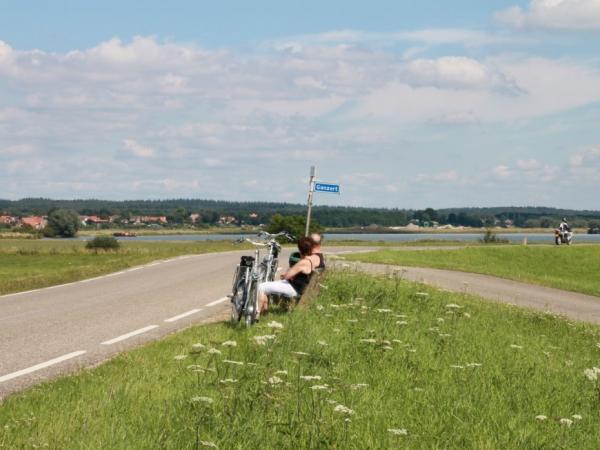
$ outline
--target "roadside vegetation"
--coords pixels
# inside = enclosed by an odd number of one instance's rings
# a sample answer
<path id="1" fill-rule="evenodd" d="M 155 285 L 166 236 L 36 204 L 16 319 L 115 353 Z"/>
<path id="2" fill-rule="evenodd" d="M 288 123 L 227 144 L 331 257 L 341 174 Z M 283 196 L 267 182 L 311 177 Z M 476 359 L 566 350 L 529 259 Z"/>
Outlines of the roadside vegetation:
<path id="1" fill-rule="evenodd" d="M 97 248 L 86 249 L 86 241 L 68 240 L 8 240 L 0 240 L 0 295 L 75 281 L 100 275 L 156 260 L 165 259 L 182 255 L 239 250 L 250 247 L 243 245 L 237 245 L 229 241 L 152 242 L 124 242 L 116 249 L 106 251 Z"/>
<path id="2" fill-rule="evenodd" d="M 482 301 L 469 296 L 438 291 L 417 284 L 355 274 L 339 273 L 326 276 L 319 296 L 288 314 L 274 312 L 249 330 L 219 324 L 196 327 L 118 357 L 97 368 L 10 396 L 0 406 L 0 448 L 154 448 L 177 449 L 204 448 L 341 448 L 348 449 L 381 448 L 429 449 L 434 448 L 510 449 L 539 448 L 598 448 L 600 444 L 600 368 L 600 327 L 575 324 L 553 316 Z"/>
<path id="3" fill-rule="evenodd" d="M 344 255 L 346 259 L 374 263 L 436 268 L 478 273 L 583 293 L 600 296 L 600 247 L 595 245 L 578 245 L 569 247 L 539 246 L 495 246 L 491 247 L 475 246 L 451 250 L 435 250 L 406 252 L 387 249 L 374 252 L 349 255 Z"/>

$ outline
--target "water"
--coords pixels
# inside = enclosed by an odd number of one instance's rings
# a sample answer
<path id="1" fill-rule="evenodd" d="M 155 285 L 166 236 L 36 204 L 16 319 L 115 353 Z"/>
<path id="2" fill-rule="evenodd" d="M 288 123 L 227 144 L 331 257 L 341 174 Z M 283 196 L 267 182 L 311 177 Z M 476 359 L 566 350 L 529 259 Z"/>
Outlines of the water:
<path id="1" fill-rule="evenodd" d="M 476 242 L 483 237 L 483 233 L 430 233 L 408 234 L 337 234 L 339 233 L 324 234 L 326 242 L 345 240 L 353 240 L 369 242 L 379 241 L 405 243 L 408 242 L 415 242 L 423 240 L 440 240 L 470 242 Z M 241 236 L 230 234 L 199 234 L 197 235 L 156 235 L 140 236 L 133 238 L 129 238 L 125 237 L 116 239 L 126 241 L 196 241 L 219 240 L 227 240 L 234 241 Z M 554 235 L 552 231 L 547 233 L 500 233 L 496 235 L 502 239 L 507 239 L 513 243 L 522 243 L 525 237 L 529 243 L 546 243 L 550 244 L 554 243 Z M 600 235 L 576 234 L 574 240 L 575 243 L 600 243 Z"/>

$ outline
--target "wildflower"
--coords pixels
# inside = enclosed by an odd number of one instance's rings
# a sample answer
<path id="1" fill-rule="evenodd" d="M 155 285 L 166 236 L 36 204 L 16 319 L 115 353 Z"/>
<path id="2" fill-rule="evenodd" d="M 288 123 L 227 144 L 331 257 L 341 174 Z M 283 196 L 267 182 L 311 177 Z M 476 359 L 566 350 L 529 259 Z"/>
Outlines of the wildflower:
<path id="1" fill-rule="evenodd" d="M 327 401 L 327 403 L 336 405 L 339 403 L 336 400 L 330 399 L 325 400 Z"/>
<path id="2" fill-rule="evenodd" d="M 268 379 L 269 384 L 274 385 L 282 383 L 283 381 L 282 379 L 276 376 L 273 376 Z"/>
<path id="3" fill-rule="evenodd" d="M 207 353 L 212 354 L 220 355 L 221 353 L 221 351 L 217 349 L 213 348 L 210 348 Z"/>
<path id="4" fill-rule="evenodd" d="M 333 331 L 333 332 L 338 333 L 342 331 L 338 328 L 334 328 Z"/>
<path id="5" fill-rule="evenodd" d="M 374 343 L 378 342 L 374 339 L 370 338 L 368 339 L 360 339 L 360 342 L 365 343 Z"/>
<path id="6" fill-rule="evenodd" d="M 272 321 L 267 324 L 267 327 L 275 329 L 282 329 L 284 328 L 283 324 L 280 323 L 275 321 Z"/>
<path id="7" fill-rule="evenodd" d="M 187 355 L 181 354 L 182 355 L 178 355 L 173 358 L 176 360 L 182 360 L 187 358 Z"/>
<path id="8" fill-rule="evenodd" d="M 591 381 L 596 381 L 598 378 L 598 376 L 596 372 L 592 369 L 585 369 L 584 371 L 584 375 Z"/>
<path id="9" fill-rule="evenodd" d="M 468 363 L 466 366 L 470 368 L 480 367 L 483 365 L 480 363 Z"/>
<path id="10" fill-rule="evenodd" d="M 290 353 L 300 356 L 308 356 L 311 354 L 304 352 L 298 351 L 294 351 Z"/>
<path id="11" fill-rule="evenodd" d="M 223 384 L 233 384 L 238 382 L 238 380 L 237 379 L 233 379 L 230 378 L 226 379 L 220 380 L 220 383 Z"/>
<path id="12" fill-rule="evenodd" d="M 510 347 L 514 349 L 523 349 L 523 346 L 514 344 L 511 344 Z"/>
<path id="13" fill-rule="evenodd" d="M 438 318 L 435 320 L 439 323 L 444 323 L 445 320 L 442 318 Z"/>
<path id="14" fill-rule="evenodd" d="M 301 378 L 301 379 L 309 381 L 314 380 L 321 380 L 321 376 L 315 375 L 304 375 L 299 377 Z"/>
<path id="15" fill-rule="evenodd" d="M 423 298 L 429 297 L 429 294 L 425 292 L 417 292 L 415 295 L 415 296 Z"/>
<path id="16" fill-rule="evenodd" d="M 597 342 L 596 347 L 600 348 L 600 343 L 598 343 Z"/>
<path id="17" fill-rule="evenodd" d="M 276 336 L 274 335 L 265 335 L 261 336 L 254 336 L 253 338 L 255 342 L 259 345 L 266 345 L 267 342 L 276 339 Z"/>
<path id="18" fill-rule="evenodd" d="M 200 343 L 196 343 L 192 345 L 192 347 L 194 350 L 198 350 L 202 349 L 206 347 L 204 344 Z"/>
<path id="19" fill-rule="evenodd" d="M 417 350 L 415 349 L 407 349 L 407 352 L 414 353 L 416 353 Z"/>
<path id="20" fill-rule="evenodd" d="M 190 400 L 193 402 L 201 402 L 211 404 L 213 403 L 213 399 L 209 397 L 201 396 L 196 396 L 198 397 L 194 397 Z"/>
<path id="21" fill-rule="evenodd" d="M 574 414 L 573 416 L 572 414 L 572 418 L 576 420 L 582 420 L 582 416 L 578 414 Z"/>
<path id="22" fill-rule="evenodd" d="M 286 370 L 279 370 L 274 373 L 277 375 L 288 375 L 288 371 Z"/>
<path id="23" fill-rule="evenodd" d="M 237 347 L 237 342 L 235 341 L 229 340 L 227 341 L 226 341 L 221 344 L 222 346 Z"/>
<path id="24" fill-rule="evenodd" d="M 354 412 L 352 409 L 346 407 L 346 406 L 339 404 L 337 404 L 334 409 L 335 412 L 339 412 L 339 413 L 351 415 L 355 413 Z"/>
<path id="25" fill-rule="evenodd" d="M 464 369 L 465 367 L 461 365 L 452 365 L 449 367 L 456 369 Z"/>
<path id="26" fill-rule="evenodd" d="M 401 314 L 395 314 L 394 317 L 399 318 L 403 318 L 401 319 L 407 318 L 407 315 Z"/>
<path id="27" fill-rule="evenodd" d="M 328 346 L 327 342 L 323 341 L 324 340 L 321 340 L 317 341 L 317 344 L 323 346 Z"/>
<path id="28" fill-rule="evenodd" d="M 535 418 L 540 421 L 542 421 L 547 420 L 547 416 L 543 415 L 537 415 Z"/>
<path id="29" fill-rule="evenodd" d="M 408 435 L 408 433 L 406 429 L 388 429 L 388 433 L 389 432 L 397 436 L 403 436 Z"/>
<path id="30" fill-rule="evenodd" d="M 560 420 L 560 424 L 569 427 L 573 424 L 573 420 L 566 418 L 561 418 Z"/>
<path id="31" fill-rule="evenodd" d="M 229 360 L 223 360 L 223 364 L 224 363 L 235 365 L 239 365 L 242 366 L 244 365 L 244 362 Z"/>
<path id="32" fill-rule="evenodd" d="M 357 323 L 358 321 L 358 319 L 348 319 L 347 322 L 352 323 Z"/>
<path id="33" fill-rule="evenodd" d="M 198 365 L 195 364 L 185 367 L 189 370 L 198 371 L 204 371 L 202 367 Z"/>
<path id="34" fill-rule="evenodd" d="M 317 305 L 316 308 L 316 309 L 320 311 L 324 309 L 325 308 L 321 305 Z"/>
<path id="35" fill-rule="evenodd" d="M 464 314 L 463 312 L 463 316 L 466 318 L 471 318 L 471 315 L 470 314 L 465 312 Z"/>
<path id="36" fill-rule="evenodd" d="M 396 321 L 396 324 L 399 325 L 406 325 L 409 323 L 406 321 Z"/>
<path id="37" fill-rule="evenodd" d="M 424 392 L 425 390 L 425 389 L 417 387 L 416 387 L 412 389 L 416 392 Z"/>
<path id="38" fill-rule="evenodd" d="M 392 342 L 400 344 L 402 343 L 402 341 L 397 339 L 393 339 L 393 340 Z"/>
<path id="39" fill-rule="evenodd" d="M 444 307 L 451 309 L 458 309 L 463 308 L 460 305 L 452 303 L 448 304 Z"/>
<path id="40" fill-rule="evenodd" d="M 391 345 L 391 342 L 389 340 L 382 340 L 382 342 L 381 340 L 382 344 L 389 345 L 387 346 Z"/>
<path id="41" fill-rule="evenodd" d="M 330 387 L 326 384 L 322 385 L 314 385 L 309 388 L 312 390 L 326 390 Z"/>
<path id="42" fill-rule="evenodd" d="M 440 337 L 450 337 L 453 335 L 446 333 L 441 333 L 437 335 Z"/>
<path id="43" fill-rule="evenodd" d="M 370 386 L 369 385 L 365 383 L 356 383 L 358 384 L 353 384 L 349 387 L 353 390 L 355 390 L 363 388 Z"/>
<path id="44" fill-rule="evenodd" d="M 218 449 L 218 446 L 213 442 L 207 441 L 203 441 L 201 440 L 199 441 L 201 445 L 206 447 Z"/>
<path id="45" fill-rule="evenodd" d="M 376 311 L 380 313 L 389 313 L 394 312 L 390 309 L 377 309 Z"/>
<path id="46" fill-rule="evenodd" d="M 393 347 L 389 346 L 383 346 L 383 348 L 382 346 L 383 350 L 393 350 Z"/>

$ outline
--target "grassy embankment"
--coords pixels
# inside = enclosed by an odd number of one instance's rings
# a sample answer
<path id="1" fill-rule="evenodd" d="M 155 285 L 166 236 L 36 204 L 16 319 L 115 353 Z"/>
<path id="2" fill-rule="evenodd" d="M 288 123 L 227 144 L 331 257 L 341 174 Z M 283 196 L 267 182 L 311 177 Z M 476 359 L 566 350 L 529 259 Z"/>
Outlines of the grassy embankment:
<path id="1" fill-rule="evenodd" d="M 194 328 L 123 355 L 99 367 L 7 398 L 0 406 L 0 448 L 155 448 L 180 449 L 217 447 L 222 449 L 263 448 L 424 448 L 522 449 L 533 448 L 598 448 L 600 444 L 600 381 L 590 381 L 596 373 L 584 370 L 600 366 L 600 328 L 572 323 L 552 316 L 485 302 L 458 294 L 444 293 L 415 284 L 352 274 L 335 274 L 325 279 L 326 288 L 317 300 L 286 315 L 271 314 L 250 330 L 235 329 L 223 324 Z M 283 328 L 271 328 L 270 320 L 281 322 Z"/>
<path id="2" fill-rule="evenodd" d="M 345 259 L 384 264 L 439 268 L 485 274 L 567 290 L 600 296 L 600 245 L 578 245 L 571 247 L 537 246 L 469 247 L 463 249 L 404 252 L 387 249 L 374 252 L 351 255 L 345 255 Z"/>
<path id="3" fill-rule="evenodd" d="M 0 295 L 15 292 L 69 282 L 92 277 L 160 259 L 164 259 L 186 254 L 196 254 L 244 249 L 249 247 L 244 245 L 236 245 L 229 241 L 177 242 L 125 242 L 120 250 L 113 252 L 96 252 L 85 249 L 85 241 L 65 241 L 55 240 L 51 241 L 33 240 L 0 240 Z"/>

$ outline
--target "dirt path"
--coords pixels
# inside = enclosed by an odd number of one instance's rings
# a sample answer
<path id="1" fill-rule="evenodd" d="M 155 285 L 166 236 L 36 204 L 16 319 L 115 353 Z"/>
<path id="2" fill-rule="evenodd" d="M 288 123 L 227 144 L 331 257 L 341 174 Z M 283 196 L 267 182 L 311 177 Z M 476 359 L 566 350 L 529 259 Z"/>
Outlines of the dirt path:
<path id="1" fill-rule="evenodd" d="M 579 321 L 600 324 L 600 297 L 593 296 L 509 280 L 486 275 L 437 269 L 385 265 L 337 260 L 332 262 L 334 267 L 377 274 L 394 274 L 408 280 L 414 281 L 457 292 L 465 292 L 490 300 L 557 314 Z"/>

